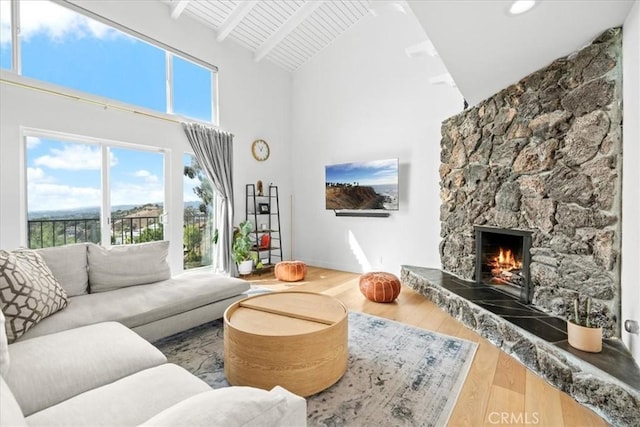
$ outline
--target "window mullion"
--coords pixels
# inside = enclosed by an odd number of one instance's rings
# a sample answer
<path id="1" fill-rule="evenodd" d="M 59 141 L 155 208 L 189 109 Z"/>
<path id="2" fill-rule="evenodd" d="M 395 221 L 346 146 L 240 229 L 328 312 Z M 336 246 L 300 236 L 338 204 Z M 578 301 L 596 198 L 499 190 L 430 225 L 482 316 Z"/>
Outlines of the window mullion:
<path id="1" fill-rule="evenodd" d="M 19 0 L 11 0 L 11 27 L 12 49 L 12 62 L 13 70 L 16 74 L 21 75 L 21 53 L 20 20 Z"/>
<path id="2" fill-rule="evenodd" d="M 110 195 L 110 148 L 105 144 L 101 144 L 101 182 L 102 200 L 100 220 L 101 228 L 101 244 L 106 247 L 111 245 L 111 229 L 112 225 Z"/>
<path id="3" fill-rule="evenodd" d="M 173 114 L 174 110 L 173 99 L 173 77 L 172 56 L 170 52 L 166 51 L 165 53 L 166 63 L 166 92 L 167 114 Z"/>

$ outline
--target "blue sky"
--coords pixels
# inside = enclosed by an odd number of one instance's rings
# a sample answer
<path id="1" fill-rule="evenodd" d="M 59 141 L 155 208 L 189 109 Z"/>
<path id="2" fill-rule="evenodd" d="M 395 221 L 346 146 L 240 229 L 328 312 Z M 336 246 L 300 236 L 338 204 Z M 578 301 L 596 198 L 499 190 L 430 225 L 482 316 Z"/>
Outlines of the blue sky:
<path id="1" fill-rule="evenodd" d="M 330 165 L 326 167 L 326 182 L 341 183 L 350 183 L 357 182 L 361 185 L 380 185 L 397 184 L 398 176 L 398 159 L 387 159 L 385 160 L 362 162 L 358 162 Z"/>
<path id="2" fill-rule="evenodd" d="M 53 3 L 44 1 L 21 1 L 22 75 L 100 96 L 162 112 L 167 112 L 165 86 L 165 52 L 159 49 Z M 28 202 L 30 211 L 97 206 L 101 205 L 101 150 L 99 145 L 30 137 L 27 142 Z M 111 205 L 154 203 L 163 201 L 163 156 L 157 152 L 112 148 L 110 158 Z M 172 62 L 174 79 L 174 110 L 181 115 L 210 121 L 212 115 L 210 98 L 211 76 L 210 71 L 175 56 Z M 0 0 L 0 63 L 3 68 L 11 68 L 11 50 L 9 1 Z M 185 200 L 198 200 L 192 190 L 198 182 L 186 179 L 185 184 Z"/>

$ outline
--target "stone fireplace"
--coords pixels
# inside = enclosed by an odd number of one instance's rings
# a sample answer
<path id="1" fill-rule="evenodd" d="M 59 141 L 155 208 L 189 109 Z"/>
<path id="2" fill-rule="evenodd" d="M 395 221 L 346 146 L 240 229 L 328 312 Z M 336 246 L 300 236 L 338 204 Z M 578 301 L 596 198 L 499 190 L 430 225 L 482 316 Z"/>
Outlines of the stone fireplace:
<path id="1" fill-rule="evenodd" d="M 514 296 L 524 303 L 529 303 L 531 298 L 530 288 L 530 262 L 531 236 L 532 232 L 524 230 L 506 229 L 491 227 L 475 226 L 476 253 L 475 266 L 475 280 L 477 284 L 484 284 L 510 294 Z"/>
<path id="2" fill-rule="evenodd" d="M 592 320 L 605 329 L 605 336 L 619 336 L 620 285 L 621 145 L 622 108 L 621 91 L 621 32 L 619 28 L 606 31 L 588 46 L 569 56 L 558 60 L 475 106 L 443 122 L 441 146 L 441 238 L 440 253 L 443 270 L 463 279 L 477 282 L 487 272 L 476 264 L 478 245 L 475 226 L 530 231 L 531 245 L 529 256 L 530 281 L 524 297 L 541 310 L 568 319 L 574 300 L 592 299 Z"/>

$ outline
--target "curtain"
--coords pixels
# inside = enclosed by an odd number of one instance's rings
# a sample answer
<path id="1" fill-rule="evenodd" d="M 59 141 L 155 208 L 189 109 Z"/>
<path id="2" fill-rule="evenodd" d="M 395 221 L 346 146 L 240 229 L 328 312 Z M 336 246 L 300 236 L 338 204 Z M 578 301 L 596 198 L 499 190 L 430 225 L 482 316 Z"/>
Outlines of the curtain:
<path id="1" fill-rule="evenodd" d="M 216 201 L 216 210 L 215 225 L 219 233 L 219 237 L 216 249 L 214 251 L 214 268 L 218 271 L 222 271 L 233 276 L 238 276 L 237 266 L 233 260 L 231 251 L 233 234 L 234 207 L 232 173 L 233 147 L 233 135 L 229 133 L 194 123 L 181 123 L 198 162 L 209 178 L 217 194 Z"/>

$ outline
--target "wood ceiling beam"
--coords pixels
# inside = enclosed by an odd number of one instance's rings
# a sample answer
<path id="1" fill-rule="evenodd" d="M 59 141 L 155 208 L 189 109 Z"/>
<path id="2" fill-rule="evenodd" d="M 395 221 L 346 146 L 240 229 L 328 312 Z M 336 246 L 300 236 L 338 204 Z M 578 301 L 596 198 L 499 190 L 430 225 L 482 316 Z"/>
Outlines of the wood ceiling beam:
<path id="1" fill-rule="evenodd" d="M 226 19 L 221 25 L 218 30 L 217 38 L 216 38 L 218 42 L 222 42 L 233 30 L 250 12 L 258 2 L 257 0 L 248 1 L 242 2 L 232 11 Z"/>
<path id="2" fill-rule="evenodd" d="M 279 28 L 257 49 L 254 55 L 254 61 L 259 62 L 285 38 L 301 24 L 308 17 L 323 4 L 323 1 L 307 1 Z"/>
<path id="3" fill-rule="evenodd" d="M 172 5 L 171 16 L 172 19 L 177 20 L 181 15 L 189 3 L 190 0 L 179 0 Z"/>

